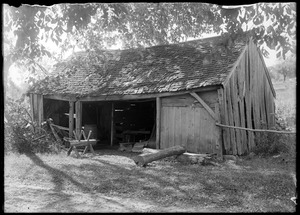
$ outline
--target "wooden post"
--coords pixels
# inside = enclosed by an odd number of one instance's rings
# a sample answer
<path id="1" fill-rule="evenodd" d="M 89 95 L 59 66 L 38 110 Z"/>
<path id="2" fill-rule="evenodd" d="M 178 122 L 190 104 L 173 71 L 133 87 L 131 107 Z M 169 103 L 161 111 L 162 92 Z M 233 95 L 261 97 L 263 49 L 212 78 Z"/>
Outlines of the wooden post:
<path id="1" fill-rule="evenodd" d="M 156 100 L 156 149 L 160 149 L 160 130 L 161 108 L 161 101 L 160 97 L 157 97 Z"/>
<path id="2" fill-rule="evenodd" d="M 112 106 L 111 111 L 111 141 L 110 145 L 112 146 L 113 145 L 114 133 L 114 104 L 112 101 L 111 108 Z"/>
<path id="3" fill-rule="evenodd" d="M 82 125 L 82 103 L 81 101 L 77 101 L 75 104 L 76 120 L 76 135 L 80 136 L 78 135 L 81 133 Z"/>
<path id="4" fill-rule="evenodd" d="M 42 125 L 44 115 L 43 114 L 43 96 L 42 94 L 37 97 L 39 98 L 38 105 L 38 127 L 40 128 L 42 127 L 41 123 Z"/>
<path id="5" fill-rule="evenodd" d="M 71 138 L 73 134 L 74 124 L 74 102 L 70 101 L 69 102 L 69 137 Z"/>
<path id="6" fill-rule="evenodd" d="M 33 102 L 34 98 L 32 93 L 30 93 L 30 101 L 31 113 L 32 121 L 34 121 L 34 100 Z"/>
<path id="7" fill-rule="evenodd" d="M 221 118 L 225 116 L 222 116 L 223 113 L 224 115 L 223 106 L 223 93 L 222 89 L 219 89 L 218 92 L 218 103 L 216 103 L 215 108 L 216 123 L 217 122 L 221 123 Z M 216 145 L 218 158 L 222 160 L 223 158 L 223 143 L 222 139 L 223 139 L 222 133 L 222 129 L 217 126 L 216 127 Z"/>

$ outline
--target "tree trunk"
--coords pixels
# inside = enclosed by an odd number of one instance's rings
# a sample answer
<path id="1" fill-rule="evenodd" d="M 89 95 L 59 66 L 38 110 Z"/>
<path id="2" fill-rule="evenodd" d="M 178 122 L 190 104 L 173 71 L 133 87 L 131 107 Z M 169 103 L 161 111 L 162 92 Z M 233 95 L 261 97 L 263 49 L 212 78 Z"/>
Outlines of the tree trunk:
<path id="1" fill-rule="evenodd" d="M 142 166 L 146 166 L 146 164 L 150 163 L 150 162 L 162 159 L 170 156 L 183 154 L 186 150 L 184 147 L 180 146 L 174 146 L 160 151 L 155 153 L 139 155 L 133 158 L 134 161 L 137 165 Z"/>

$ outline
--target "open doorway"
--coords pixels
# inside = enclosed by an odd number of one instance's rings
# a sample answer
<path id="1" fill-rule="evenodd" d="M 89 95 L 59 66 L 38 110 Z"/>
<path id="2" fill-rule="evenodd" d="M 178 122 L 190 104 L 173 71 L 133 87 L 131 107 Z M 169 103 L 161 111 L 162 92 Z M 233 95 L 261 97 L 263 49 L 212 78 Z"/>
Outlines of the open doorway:
<path id="1" fill-rule="evenodd" d="M 111 145 L 117 145 L 121 142 L 137 142 L 147 140 L 151 138 L 155 138 L 156 101 L 153 99 L 149 100 L 120 101 L 82 102 L 82 124 L 86 134 L 91 129 L 93 136 L 90 136 L 99 140 L 98 144 Z"/>
<path id="2" fill-rule="evenodd" d="M 155 100 L 139 100 L 137 101 L 129 101 L 115 102 L 114 107 L 114 124 L 115 130 L 114 128 L 115 134 L 114 143 L 127 142 L 135 142 L 146 141 L 155 135 L 155 125 L 156 109 L 156 105 Z"/>

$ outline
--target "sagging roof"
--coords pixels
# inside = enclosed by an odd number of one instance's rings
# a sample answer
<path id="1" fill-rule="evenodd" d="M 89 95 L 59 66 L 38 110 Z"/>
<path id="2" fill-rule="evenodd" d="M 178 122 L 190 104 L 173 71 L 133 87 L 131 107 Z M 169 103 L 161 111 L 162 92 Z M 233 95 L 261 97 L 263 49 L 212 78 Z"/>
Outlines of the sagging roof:
<path id="1" fill-rule="evenodd" d="M 163 45 L 136 49 L 105 51 L 102 50 L 76 53 L 65 61 L 57 64 L 52 75 L 43 80 L 28 92 L 49 95 L 53 94 L 60 95 L 70 95 L 78 97 L 104 95 L 130 95 L 154 93 L 183 91 L 208 86 L 222 84 L 226 78 L 230 71 L 231 66 L 236 62 L 247 42 L 247 38 L 242 38 L 236 39 L 232 45 L 226 49 L 222 43 L 223 37 L 215 37 L 185 42 L 177 44 Z M 213 51 L 215 54 L 211 58 Z"/>

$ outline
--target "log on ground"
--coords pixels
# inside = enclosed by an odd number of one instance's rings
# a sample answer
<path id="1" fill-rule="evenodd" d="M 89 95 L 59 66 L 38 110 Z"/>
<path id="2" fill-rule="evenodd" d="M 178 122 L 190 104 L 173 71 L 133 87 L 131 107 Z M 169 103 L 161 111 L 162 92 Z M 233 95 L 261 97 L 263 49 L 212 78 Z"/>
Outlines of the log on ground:
<path id="1" fill-rule="evenodd" d="M 205 159 L 210 159 L 210 154 L 200 154 L 188 153 L 184 153 L 180 155 L 176 159 L 182 163 L 189 164 L 198 164 L 196 163 L 200 164 L 203 163 Z"/>
<path id="2" fill-rule="evenodd" d="M 144 154 L 133 157 L 134 162 L 139 166 L 147 166 L 145 165 L 154 161 L 162 159 L 170 156 L 183 154 L 186 150 L 184 147 L 180 146 L 176 146 L 161 150 L 158 152 L 146 154 Z"/>

